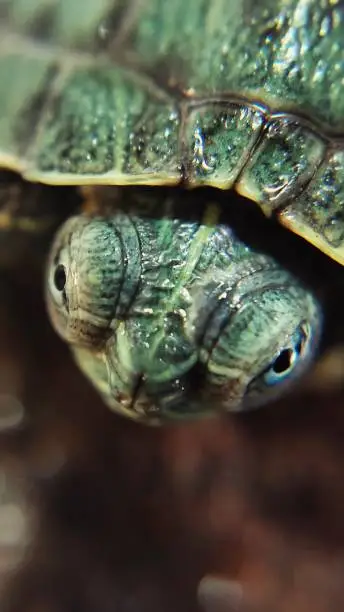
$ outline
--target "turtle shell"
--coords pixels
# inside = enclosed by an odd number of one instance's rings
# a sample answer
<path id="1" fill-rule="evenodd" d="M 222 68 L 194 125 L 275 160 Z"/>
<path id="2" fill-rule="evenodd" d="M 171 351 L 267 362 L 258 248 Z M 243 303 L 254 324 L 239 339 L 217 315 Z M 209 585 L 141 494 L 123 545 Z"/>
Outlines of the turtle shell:
<path id="1" fill-rule="evenodd" d="M 344 263 L 344 13 L 342 4 L 333 0 L 236 0 L 192 0 L 188 1 L 142 0 L 11 0 L 1 4 L 0 43 L 0 162 L 3 168 L 19 171 L 26 180 L 56 185 L 113 184 L 182 184 L 190 187 L 208 185 L 224 189 L 232 188 L 258 203 L 267 215 L 276 214 L 283 223 L 340 262 Z"/>

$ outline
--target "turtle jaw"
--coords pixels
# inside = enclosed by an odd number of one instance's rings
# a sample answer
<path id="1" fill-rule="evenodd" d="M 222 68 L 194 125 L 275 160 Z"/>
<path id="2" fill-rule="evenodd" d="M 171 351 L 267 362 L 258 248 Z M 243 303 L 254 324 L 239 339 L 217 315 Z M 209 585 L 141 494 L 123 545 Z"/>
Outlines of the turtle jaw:
<path id="1" fill-rule="evenodd" d="M 164 419 L 158 406 L 154 401 L 146 392 L 146 387 L 143 375 L 138 374 L 134 375 L 123 371 L 120 363 L 115 371 L 109 351 L 103 350 L 89 350 L 88 347 L 83 347 L 79 345 L 72 345 L 72 350 L 75 361 L 81 370 L 100 395 L 107 406 L 113 411 L 119 415 L 144 424 L 153 426 L 160 425 Z M 118 370 L 122 370 L 119 374 Z"/>

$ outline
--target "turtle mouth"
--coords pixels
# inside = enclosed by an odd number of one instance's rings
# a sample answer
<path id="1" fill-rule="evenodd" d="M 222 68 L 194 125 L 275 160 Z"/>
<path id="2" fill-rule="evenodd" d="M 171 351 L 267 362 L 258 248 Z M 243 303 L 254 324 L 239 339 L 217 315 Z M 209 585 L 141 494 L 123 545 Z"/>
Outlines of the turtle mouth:
<path id="1" fill-rule="evenodd" d="M 156 395 L 147 393 L 147 383 L 144 373 L 138 373 L 132 382 L 130 389 L 126 392 L 120 391 L 110 386 L 109 393 L 105 393 L 104 398 L 107 404 L 115 411 L 124 416 L 130 417 L 136 421 L 151 425 L 159 425 L 163 419 L 161 407 Z"/>
<path id="2" fill-rule="evenodd" d="M 136 374 L 131 383 L 131 390 L 124 394 L 118 394 L 113 388 L 112 393 L 112 397 L 114 404 L 120 406 L 126 413 L 130 413 L 135 419 L 153 424 L 163 421 L 166 404 L 178 404 L 178 391 L 173 389 L 173 382 L 158 385 L 150 383 L 144 373 L 141 372 Z"/>
<path id="3" fill-rule="evenodd" d="M 154 425 L 165 421 L 169 422 L 195 418 L 221 411 L 229 403 L 232 411 L 239 411 L 242 407 L 243 394 L 247 387 L 248 381 L 241 378 L 235 377 L 224 386 L 210 386 L 204 384 L 206 374 L 204 364 L 197 362 L 183 377 L 161 382 L 149 381 L 144 373 L 137 374 L 130 393 L 124 395 L 112 394 L 112 401 L 123 410 L 137 420 Z"/>
<path id="4" fill-rule="evenodd" d="M 183 377 L 162 381 L 150 381 L 143 372 L 136 374 L 126 392 L 120 392 L 110 383 L 109 387 L 110 393 L 105 400 L 111 405 L 113 409 L 122 414 L 151 425 L 157 425 L 163 422 L 176 422 L 187 419 L 198 418 L 214 412 L 214 405 L 220 406 L 224 403 L 216 403 L 216 398 L 208 397 L 204 390 L 204 367 L 197 362 Z M 240 401 L 239 394 L 233 394 L 233 400 L 239 407 Z"/>

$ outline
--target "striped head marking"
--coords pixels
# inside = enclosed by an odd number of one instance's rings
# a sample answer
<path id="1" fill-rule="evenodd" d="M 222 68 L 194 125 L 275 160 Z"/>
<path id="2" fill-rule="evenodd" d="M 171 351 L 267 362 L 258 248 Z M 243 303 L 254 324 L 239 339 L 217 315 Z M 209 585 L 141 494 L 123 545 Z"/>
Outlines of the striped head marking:
<path id="1" fill-rule="evenodd" d="M 63 339 L 70 343 L 96 348 L 102 345 L 110 333 L 109 329 L 116 309 L 116 299 L 119 295 L 124 264 L 120 239 L 111 222 L 105 224 L 103 219 L 79 215 L 71 218 L 62 226 L 54 241 L 48 263 L 46 278 L 46 297 L 49 314 L 56 330 Z"/>

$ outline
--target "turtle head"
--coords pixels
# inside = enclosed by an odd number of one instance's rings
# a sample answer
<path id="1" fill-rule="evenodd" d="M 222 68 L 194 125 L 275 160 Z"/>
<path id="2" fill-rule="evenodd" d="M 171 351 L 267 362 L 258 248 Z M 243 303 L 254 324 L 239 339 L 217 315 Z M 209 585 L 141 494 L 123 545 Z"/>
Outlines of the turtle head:
<path id="1" fill-rule="evenodd" d="M 55 329 L 70 344 L 78 364 L 109 406 L 116 411 L 147 423 L 194 418 L 209 413 L 246 410 L 260 406 L 282 394 L 307 368 L 316 352 L 321 330 L 321 308 L 313 294 L 272 258 L 245 247 L 227 226 L 206 226 L 167 219 L 163 222 L 132 217 L 130 223 L 125 215 L 117 214 L 112 216 L 94 217 L 83 215 L 69 219 L 56 236 L 48 264 L 46 286 L 48 308 Z"/>

